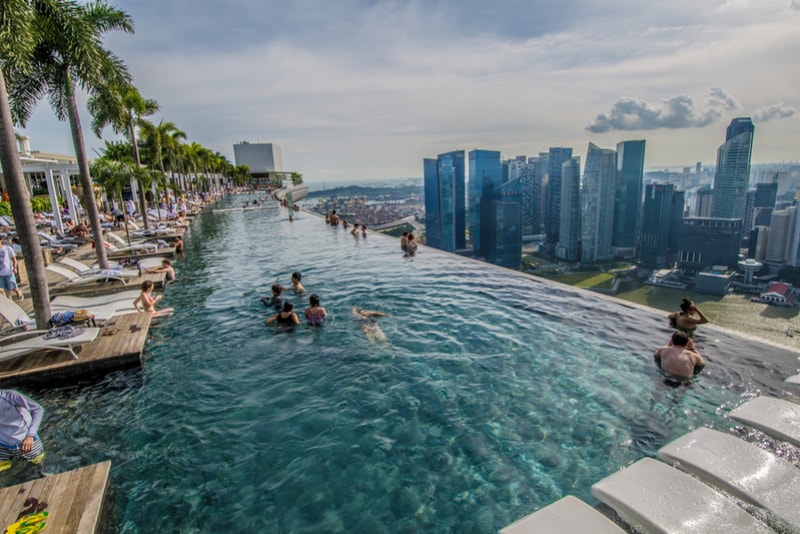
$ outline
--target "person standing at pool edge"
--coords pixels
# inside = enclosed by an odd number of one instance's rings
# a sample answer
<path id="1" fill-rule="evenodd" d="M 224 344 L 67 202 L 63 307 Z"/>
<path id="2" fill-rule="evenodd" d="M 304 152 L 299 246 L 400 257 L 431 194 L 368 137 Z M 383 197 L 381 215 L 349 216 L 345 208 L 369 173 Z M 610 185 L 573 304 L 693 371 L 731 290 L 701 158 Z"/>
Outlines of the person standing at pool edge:
<path id="1" fill-rule="evenodd" d="M 14 390 L 1 389 L 0 394 L 0 472 L 9 469 L 12 465 L 13 460 L 22 459 L 34 464 L 40 464 L 44 458 L 44 452 L 42 444 L 38 436 L 38 431 L 44 411 L 40 405 L 26 396 Z"/>

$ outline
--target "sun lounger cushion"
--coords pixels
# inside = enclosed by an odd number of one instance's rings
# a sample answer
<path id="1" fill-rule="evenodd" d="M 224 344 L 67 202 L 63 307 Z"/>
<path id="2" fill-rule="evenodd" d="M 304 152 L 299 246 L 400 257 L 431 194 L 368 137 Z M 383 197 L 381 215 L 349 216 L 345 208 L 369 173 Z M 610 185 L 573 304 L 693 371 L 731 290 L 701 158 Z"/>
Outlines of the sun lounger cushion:
<path id="1" fill-rule="evenodd" d="M 729 499 L 692 477 L 654 459 L 644 458 L 638 462 L 604 479 L 592 486 L 592 493 L 597 499 L 613 508 L 634 530 L 645 532 L 726 534 L 772 532 L 766 525 L 758 521 Z"/>
<path id="2" fill-rule="evenodd" d="M 757 397 L 747 402 L 731 412 L 728 416 L 741 423 L 746 424 L 778 439 L 789 442 L 796 446 L 800 446 L 800 405 L 780 399 L 768 397 Z"/>
<path id="3" fill-rule="evenodd" d="M 788 377 L 784 382 L 787 383 L 785 384 L 796 386 L 800 386 L 800 374 L 799 374 Z"/>
<path id="4" fill-rule="evenodd" d="M 619 534 L 624 532 L 607 518 L 595 509 L 573 496 L 567 496 L 527 516 L 500 530 L 500 534 L 582 534 L 586 533 L 601 534 Z"/>
<path id="5" fill-rule="evenodd" d="M 739 498 L 768 510 L 776 517 L 790 525 L 790 530 L 800 533 L 800 507 L 797 500 L 800 495 L 800 471 L 793 464 L 735 436 L 706 428 L 699 428 L 661 448 L 657 453 L 660 459 L 694 476 Z"/>

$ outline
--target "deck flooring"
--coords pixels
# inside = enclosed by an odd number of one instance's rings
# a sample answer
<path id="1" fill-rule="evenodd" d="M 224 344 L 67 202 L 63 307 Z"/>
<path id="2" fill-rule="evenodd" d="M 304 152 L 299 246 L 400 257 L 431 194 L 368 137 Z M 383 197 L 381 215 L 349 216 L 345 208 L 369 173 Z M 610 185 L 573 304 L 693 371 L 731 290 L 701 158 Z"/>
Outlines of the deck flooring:
<path id="1" fill-rule="evenodd" d="M 48 476 L 17 485 L 0 489 L 0 527 L 6 529 L 28 514 L 46 511 L 48 516 L 44 519 L 46 532 L 86 534 L 94 533 L 98 527 L 109 477 L 111 462 L 107 461 L 59 474 Z"/>
<path id="2" fill-rule="evenodd" d="M 152 318 L 151 313 L 133 313 L 114 317 L 104 323 L 101 329 L 101 334 L 94 341 L 75 348 L 79 359 L 73 359 L 69 353 L 62 351 L 41 351 L 9 360 L 0 362 L 0 387 L 6 388 L 21 385 L 46 386 L 56 384 L 73 383 L 77 380 L 94 377 L 116 370 L 141 366 L 143 350 Z M 103 331 L 112 328 L 118 330 L 112 335 L 102 335 Z"/>

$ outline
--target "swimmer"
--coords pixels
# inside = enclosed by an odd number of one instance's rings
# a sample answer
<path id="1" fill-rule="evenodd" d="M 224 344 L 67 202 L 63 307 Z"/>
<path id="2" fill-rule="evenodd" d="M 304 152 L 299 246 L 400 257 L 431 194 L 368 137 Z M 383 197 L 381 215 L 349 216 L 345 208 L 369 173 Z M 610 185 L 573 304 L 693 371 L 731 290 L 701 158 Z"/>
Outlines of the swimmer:
<path id="1" fill-rule="evenodd" d="M 390 317 L 390 315 L 381 312 L 365 310 L 359 310 L 357 306 L 352 306 L 352 314 L 359 319 L 361 329 L 367 338 L 371 343 L 375 343 L 376 341 L 387 342 L 386 336 L 378 324 L 373 318 L 378 317 Z"/>
<path id="2" fill-rule="evenodd" d="M 174 269 L 171 265 L 170 260 L 166 258 L 162 260 L 160 267 L 151 268 L 147 268 L 146 271 L 148 273 L 159 273 L 163 272 L 166 273 L 166 281 L 175 281 L 175 276 Z"/>
<path id="3" fill-rule="evenodd" d="M 338 226 L 340 221 L 339 217 L 336 212 L 336 210 L 332 210 L 329 221 L 330 226 Z"/>
<path id="4" fill-rule="evenodd" d="M 683 297 L 680 307 L 680 311 L 669 315 L 668 318 L 672 326 L 692 336 L 698 325 L 709 323 L 708 319 L 692 300 L 687 297 Z M 695 313 L 698 317 L 694 317 Z"/>
<path id="5" fill-rule="evenodd" d="M 305 292 L 305 289 L 301 282 L 302 274 L 297 271 L 293 273 L 291 278 L 292 282 L 292 288 L 295 293 L 300 293 Z"/>
<path id="6" fill-rule="evenodd" d="M 265 306 L 269 308 L 273 308 L 279 312 L 282 310 L 284 303 L 284 297 L 282 294 L 285 288 L 278 284 L 274 284 L 271 288 L 271 297 L 264 296 L 260 300 Z"/>
<path id="7" fill-rule="evenodd" d="M 700 372 L 705 366 L 706 362 L 700 354 L 687 334 L 681 331 L 676 331 L 673 334 L 669 344 L 656 350 L 654 357 L 656 362 L 662 370 L 676 377 L 684 379 L 689 379 Z"/>
<path id="8" fill-rule="evenodd" d="M 279 327 L 285 327 L 292 330 L 294 326 L 300 324 L 299 318 L 294 311 L 294 305 L 290 302 L 285 302 L 282 310 L 266 320 L 264 325 L 268 325 L 276 321 Z"/>
<path id="9" fill-rule="evenodd" d="M 407 252 L 407 248 L 409 232 L 405 231 L 407 232 L 403 232 L 400 242 L 400 247 L 402 252 L 406 253 Z"/>
<path id="10" fill-rule="evenodd" d="M 157 311 L 155 310 L 156 305 L 163 297 L 163 295 L 159 295 L 154 298 L 151 294 L 154 287 L 154 282 L 150 280 L 147 280 L 142 283 L 140 295 L 132 302 L 137 312 L 151 312 L 153 317 L 158 317 L 172 314 L 175 310 L 172 308 L 168 308 Z"/>
<path id="11" fill-rule="evenodd" d="M 413 233 L 409 233 L 408 235 L 406 247 L 406 252 L 405 256 L 411 257 L 415 257 L 418 247 L 417 243 L 416 238 Z"/>
<path id="12" fill-rule="evenodd" d="M 309 302 L 310 306 L 305 310 L 305 316 L 309 325 L 320 326 L 324 323 L 324 320 L 327 315 L 327 312 L 325 308 L 320 306 L 320 299 L 316 294 L 312 294 L 309 298 Z"/>

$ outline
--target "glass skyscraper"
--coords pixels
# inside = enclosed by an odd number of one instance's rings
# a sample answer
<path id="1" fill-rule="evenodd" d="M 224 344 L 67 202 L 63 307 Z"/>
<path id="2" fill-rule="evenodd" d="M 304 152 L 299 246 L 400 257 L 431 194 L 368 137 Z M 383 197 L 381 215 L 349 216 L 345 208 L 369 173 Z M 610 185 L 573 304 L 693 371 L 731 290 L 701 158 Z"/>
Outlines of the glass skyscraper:
<path id="1" fill-rule="evenodd" d="M 591 263 L 612 258 L 612 240 L 615 206 L 615 188 L 617 168 L 617 153 L 610 149 L 601 149 L 593 143 L 589 143 L 583 177 L 583 183 L 581 191 L 582 214 L 581 251 L 583 263 Z"/>
<path id="2" fill-rule="evenodd" d="M 437 159 L 424 159 L 424 173 L 426 244 L 437 249 L 453 252 L 465 248 L 466 217 L 465 198 L 465 151 L 454 151 L 439 155 Z"/>
<path id="3" fill-rule="evenodd" d="M 734 118 L 727 129 L 725 143 L 718 148 L 717 163 L 713 189 L 712 216 L 718 218 L 745 218 L 746 195 L 749 181 L 750 167 L 754 130 L 754 126 L 750 118 Z"/>
<path id="4" fill-rule="evenodd" d="M 635 255 L 640 225 L 644 168 L 645 146 L 645 140 L 631 140 L 617 143 L 617 174 L 615 190 L 615 209 L 612 244 L 616 255 L 625 256 Z"/>
<path id="5" fill-rule="evenodd" d="M 469 151 L 469 176 L 468 221 L 469 239 L 473 246 L 476 256 L 485 257 L 486 253 L 482 248 L 485 244 L 485 236 L 481 235 L 484 228 L 491 228 L 491 221 L 486 217 L 490 217 L 495 189 L 501 185 L 502 173 L 499 151 L 485 150 L 475 150 Z"/>
<path id="6" fill-rule="evenodd" d="M 673 184 L 656 184 L 647 184 L 645 188 L 645 196 L 642 213 L 642 226 L 639 252 L 642 265 L 652 268 L 663 268 L 668 266 L 674 261 L 674 257 L 677 253 L 685 197 L 683 191 L 677 191 Z"/>
<path id="7" fill-rule="evenodd" d="M 556 147 L 549 148 L 548 163 L 548 182 L 546 192 L 545 229 L 548 243 L 555 243 L 559 241 L 560 237 L 560 216 L 562 204 L 561 199 L 562 166 L 565 162 L 569 161 L 572 156 L 572 148 Z"/>
<path id="8" fill-rule="evenodd" d="M 580 182 L 580 157 L 573 157 L 563 163 L 560 179 L 561 184 L 559 237 L 556 249 L 556 256 L 567 261 L 578 261 L 580 257 L 581 217 Z"/>

